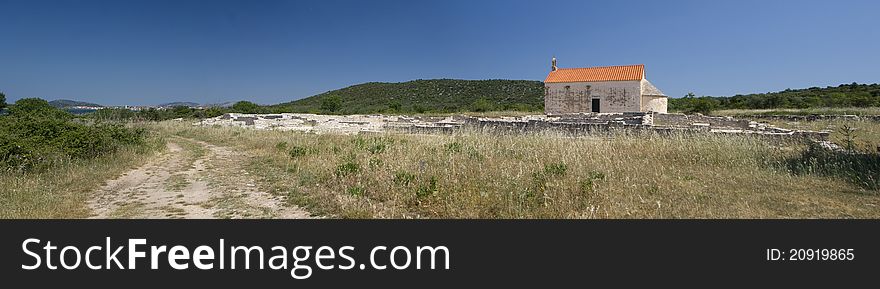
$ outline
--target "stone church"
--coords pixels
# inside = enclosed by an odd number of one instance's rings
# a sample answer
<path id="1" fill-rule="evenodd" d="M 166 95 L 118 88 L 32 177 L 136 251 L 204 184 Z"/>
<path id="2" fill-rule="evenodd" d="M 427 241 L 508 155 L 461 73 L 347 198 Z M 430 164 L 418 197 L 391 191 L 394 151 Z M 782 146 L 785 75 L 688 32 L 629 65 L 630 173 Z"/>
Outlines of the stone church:
<path id="1" fill-rule="evenodd" d="M 645 77 L 644 65 L 615 66 L 580 68 L 557 68 L 555 56 L 552 60 L 551 70 L 544 82 L 545 86 L 545 114 L 551 115 L 587 113 L 654 112 L 667 113 L 667 96 L 649 82 Z"/>

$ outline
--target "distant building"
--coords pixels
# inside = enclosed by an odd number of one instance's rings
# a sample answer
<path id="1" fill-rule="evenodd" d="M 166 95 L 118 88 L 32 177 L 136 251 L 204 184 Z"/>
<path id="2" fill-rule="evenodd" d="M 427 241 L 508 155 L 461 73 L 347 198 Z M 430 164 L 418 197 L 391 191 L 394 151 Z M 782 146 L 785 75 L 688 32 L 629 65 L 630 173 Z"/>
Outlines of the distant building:
<path id="1" fill-rule="evenodd" d="M 552 115 L 596 112 L 600 113 L 639 112 L 667 112 L 667 96 L 649 82 L 645 77 L 644 65 L 615 66 L 580 68 L 557 68 L 555 56 L 552 61 L 551 70 L 544 82 L 545 86 L 545 114 Z"/>

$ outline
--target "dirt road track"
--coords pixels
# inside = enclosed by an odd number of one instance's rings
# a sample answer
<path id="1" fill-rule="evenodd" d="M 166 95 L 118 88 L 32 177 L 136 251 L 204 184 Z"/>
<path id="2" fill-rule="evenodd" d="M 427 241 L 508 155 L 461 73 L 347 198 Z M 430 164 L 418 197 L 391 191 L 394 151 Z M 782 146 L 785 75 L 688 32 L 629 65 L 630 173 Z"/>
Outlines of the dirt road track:
<path id="1" fill-rule="evenodd" d="M 191 139 L 175 137 L 168 141 L 166 150 L 148 163 L 108 182 L 96 192 L 93 198 L 88 204 L 94 214 L 91 218 L 145 218 L 149 219 L 166 218 L 204 219 L 209 218 L 310 218 L 309 213 L 294 205 L 286 205 L 282 197 L 260 191 L 243 166 L 246 160 L 246 156 L 230 149 Z"/>

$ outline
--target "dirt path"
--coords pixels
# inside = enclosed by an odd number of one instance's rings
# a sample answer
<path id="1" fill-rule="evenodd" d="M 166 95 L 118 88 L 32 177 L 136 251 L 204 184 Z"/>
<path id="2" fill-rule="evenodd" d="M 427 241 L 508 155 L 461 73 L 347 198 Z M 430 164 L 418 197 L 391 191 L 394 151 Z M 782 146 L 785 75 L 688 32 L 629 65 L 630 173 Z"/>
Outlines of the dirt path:
<path id="1" fill-rule="evenodd" d="M 294 205 L 286 205 L 284 198 L 260 191 L 254 181 L 242 166 L 246 157 L 228 148 L 216 146 L 196 140 L 176 137 L 169 140 L 166 151 L 145 165 L 130 171 L 115 179 L 110 181 L 96 192 L 89 205 L 94 213 L 93 218 L 300 218 L 309 218 L 309 213 Z"/>

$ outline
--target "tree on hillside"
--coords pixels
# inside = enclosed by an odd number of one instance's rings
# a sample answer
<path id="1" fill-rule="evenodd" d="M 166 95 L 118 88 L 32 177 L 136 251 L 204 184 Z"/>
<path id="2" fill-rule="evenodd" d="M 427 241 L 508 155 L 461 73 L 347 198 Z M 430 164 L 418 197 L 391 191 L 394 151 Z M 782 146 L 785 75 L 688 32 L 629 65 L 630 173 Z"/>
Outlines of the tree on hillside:
<path id="1" fill-rule="evenodd" d="M 400 112 L 402 108 L 402 106 L 401 102 L 397 100 L 393 100 L 388 105 L 391 112 Z"/>
<path id="2" fill-rule="evenodd" d="M 243 113 L 258 113 L 260 109 L 259 105 L 256 104 L 248 101 L 241 101 L 237 102 L 231 107 L 234 112 Z"/>
<path id="3" fill-rule="evenodd" d="M 0 92 L 0 111 L 1 111 L 7 106 L 6 103 L 6 97 L 4 93 Z"/>
<path id="4" fill-rule="evenodd" d="M 60 119 L 67 119 L 71 117 L 69 113 L 51 106 L 47 101 L 39 98 L 23 98 L 15 102 L 9 109 L 10 115 L 18 117 L 46 117 Z"/>
<path id="5" fill-rule="evenodd" d="M 474 101 L 474 102 L 471 109 L 476 112 L 486 112 L 495 110 L 495 106 L 491 103 L 485 98 L 479 98 L 478 100 Z"/>
<path id="6" fill-rule="evenodd" d="M 321 105 L 320 107 L 323 111 L 332 113 L 337 111 L 341 108 L 342 104 L 342 101 L 340 96 L 336 95 L 331 95 L 326 97 L 321 101 Z"/>

